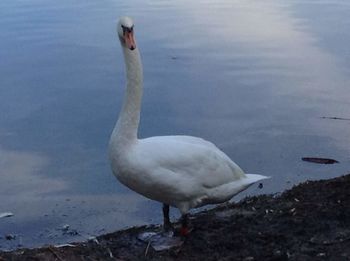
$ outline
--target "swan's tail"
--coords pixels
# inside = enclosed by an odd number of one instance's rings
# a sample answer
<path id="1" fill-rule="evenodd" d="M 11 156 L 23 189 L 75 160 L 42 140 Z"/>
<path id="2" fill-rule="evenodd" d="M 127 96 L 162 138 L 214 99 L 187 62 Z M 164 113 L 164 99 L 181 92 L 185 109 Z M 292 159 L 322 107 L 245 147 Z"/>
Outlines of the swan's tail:
<path id="1" fill-rule="evenodd" d="M 270 177 L 265 176 L 256 174 L 245 174 L 245 177 L 234 181 L 229 183 L 224 184 L 220 186 L 213 188 L 207 191 L 208 195 L 208 199 L 207 201 L 203 201 L 204 204 L 221 203 L 226 201 L 232 198 L 233 196 L 246 189 L 250 186 L 257 182 L 265 179 L 269 179 Z"/>
<path id="2" fill-rule="evenodd" d="M 272 177 L 266 176 L 265 176 L 257 174 L 245 174 L 247 179 L 248 183 L 252 184 L 262 180 L 271 178 Z"/>

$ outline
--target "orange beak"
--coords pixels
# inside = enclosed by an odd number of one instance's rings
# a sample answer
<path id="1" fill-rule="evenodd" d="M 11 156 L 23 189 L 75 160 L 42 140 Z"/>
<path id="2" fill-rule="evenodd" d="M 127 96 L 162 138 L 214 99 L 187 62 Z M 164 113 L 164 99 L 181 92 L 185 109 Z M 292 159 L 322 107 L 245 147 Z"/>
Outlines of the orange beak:
<path id="1" fill-rule="evenodd" d="M 131 49 L 129 50 L 134 50 L 136 47 L 135 38 L 134 40 L 134 35 L 133 31 L 127 31 L 124 33 L 124 37 L 126 44 L 127 48 Z"/>

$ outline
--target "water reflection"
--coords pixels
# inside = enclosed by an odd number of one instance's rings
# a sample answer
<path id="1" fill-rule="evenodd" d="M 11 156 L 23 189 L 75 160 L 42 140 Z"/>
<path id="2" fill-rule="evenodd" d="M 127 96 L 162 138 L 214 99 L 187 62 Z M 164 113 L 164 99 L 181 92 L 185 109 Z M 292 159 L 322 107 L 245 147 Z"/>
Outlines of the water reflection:
<path id="1" fill-rule="evenodd" d="M 106 146 L 120 107 L 124 84 L 122 58 L 115 31 L 115 22 L 120 15 L 130 14 L 137 23 L 136 32 L 144 63 L 145 87 L 140 136 L 186 134 L 204 137 L 214 142 L 248 172 L 274 176 L 262 190 L 252 188 L 248 193 L 263 193 L 280 191 L 302 180 L 313 178 L 324 178 L 344 174 L 349 168 L 349 122 L 325 120 L 320 116 L 333 116 L 349 118 L 349 64 L 344 63 L 344 56 L 348 54 L 346 48 L 334 50 L 332 42 L 327 41 L 329 32 L 336 36 L 341 34 L 343 43 L 348 43 L 350 36 L 343 26 L 338 27 L 337 11 L 342 2 L 324 4 L 303 1 L 290 4 L 280 1 L 191 1 L 110 1 L 60 2 L 36 0 L 32 1 L 1 1 L 0 6 L 0 26 L 3 38 L 0 44 L 0 111 L 0 156 L 1 174 L 0 178 L 1 212 L 10 211 L 15 213 L 14 217 L 0 220 L 0 248 L 14 247 L 19 243 L 26 245 L 80 239 L 96 234 L 131 225 L 160 221 L 160 209 L 157 203 L 149 201 L 122 187 L 111 174 L 106 157 Z M 302 156 L 321 156 L 336 158 L 341 164 L 330 166 L 313 165 L 300 161 Z M 79 232 L 77 237 L 65 237 L 59 230 L 66 223 Z M 7 233 L 14 233 L 20 236 L 22 242 L 6 242 L 1 237 Z M 331 25 L 320 27 L 317 21 L 324 25 L 323 17 L 330 17 L 328 21 Z M 347 15 L 341 22 L 349 23 Z M 324 14 L 320 19 L 317 12 Z"/>
<path id="2" fill-rule="evenodd" d="M 44 157 L 34 153 L 10 151 L 0 148 L 1 169 L 2 175 L 1 173 L 0 193 L 1 197 L 7 197 L 15 192 L 16 193 L 15 197 L 25 198 L 30 201 L 34 197 L 44 193 L 60 191 L 66 187 L 65 182 L 64 181 L 54 180 L 44 177 L 38 177 L 48 165 L 48 160 Z M 5 203 L 11 206 L 13 202 L 6 201 Z M 14 196 L 12 200 L 18 201 Z"/>

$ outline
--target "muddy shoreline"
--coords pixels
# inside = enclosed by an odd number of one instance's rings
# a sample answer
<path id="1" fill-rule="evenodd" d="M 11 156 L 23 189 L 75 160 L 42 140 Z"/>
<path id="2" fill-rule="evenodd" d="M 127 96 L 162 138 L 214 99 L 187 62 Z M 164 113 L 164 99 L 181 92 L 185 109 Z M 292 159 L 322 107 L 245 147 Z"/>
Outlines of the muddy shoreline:
<path id="1" fill-rule="evenodd" d="M 145 242 L 141 241 L 137 238 L 141 232 L 157 228 L 152 226 L 144 227 L 138 227 L 103 235 L 93 240 L 62 247 L 49 246 L 35 249 L 20 249 L 10 252 L 0 252 L 0 260 L 136 260 L 243 260 L 247 261 L 258 260 L 350 260 L 350 174 L 328 180 L 306 182 L 298 185 L 280 195 L 265 195 L 247 198 L 238 203 L 223 206 L 191 216 L 191 222 L 194 229 L 183 245 L 169 250 L 157 252 Z"/>

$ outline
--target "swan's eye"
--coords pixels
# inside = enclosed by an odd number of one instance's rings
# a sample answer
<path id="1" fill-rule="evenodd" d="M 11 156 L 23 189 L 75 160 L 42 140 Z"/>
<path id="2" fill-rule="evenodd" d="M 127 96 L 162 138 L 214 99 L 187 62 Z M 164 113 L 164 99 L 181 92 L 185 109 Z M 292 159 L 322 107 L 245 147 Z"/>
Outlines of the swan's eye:
<path id="1" fill-rule="evenodd" d="M 125 32 L 131 33 L 133 31 L 133 27 L 135 26 L 128 27 L 121 25 L 121 26 L 123 30 L 123 34 L 127 33 Z"/>

